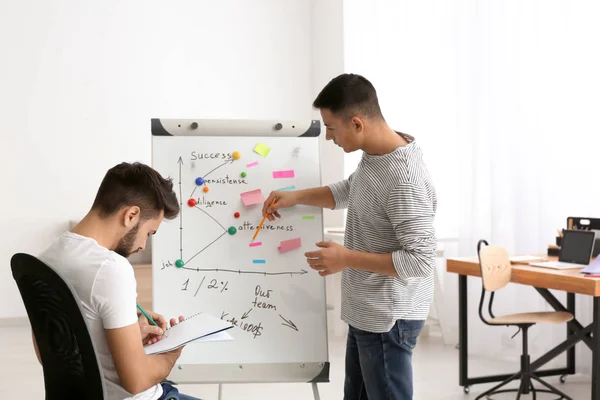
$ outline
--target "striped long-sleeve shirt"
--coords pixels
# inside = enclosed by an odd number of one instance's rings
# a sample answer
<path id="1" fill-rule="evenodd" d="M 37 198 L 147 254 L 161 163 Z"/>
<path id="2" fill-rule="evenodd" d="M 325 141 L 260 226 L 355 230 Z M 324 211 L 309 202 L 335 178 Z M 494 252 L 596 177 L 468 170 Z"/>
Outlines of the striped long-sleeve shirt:
<path id="1" fill-rule="evenodd" d="M 436 243 L 434 228 L 434 218 L 437 207 L 436 193 L 423 159 L 421 150 L 412 136 L 401 134 L 410 143 L 384 155 L 371 155 L 364 153 L 356 171 L 346 180 L 329 185 L 335 200 L 335 209 L 348 208 L 345 232 L 345 247 L 358 251 L 372 253 L 391 253 L 394 267 L 398 276 L 387 276 L 362 270 L 347 268 L 342 272 L 342 299 L 341 316 L 344 321 L 355 328 L 372 332 L 388 332 L 397 319 L 427 319 L 434 290 L 433 272 Z"/>

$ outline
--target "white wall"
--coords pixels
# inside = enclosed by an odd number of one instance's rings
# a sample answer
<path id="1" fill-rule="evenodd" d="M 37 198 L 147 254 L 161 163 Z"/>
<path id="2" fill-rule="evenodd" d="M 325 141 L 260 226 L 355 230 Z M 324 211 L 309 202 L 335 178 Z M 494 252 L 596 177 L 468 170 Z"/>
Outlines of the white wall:
<path id="1" fill-rule="evenodd" d="M 428 1 L 413 2 L 409 1 L 363 0 L 344 0 L 344 45 L 345 71 L 362 74 L 373 83 L 377 91 L 383 114 L 390 126 L 394 129 L 414 136 L 424 153 L 424 158 L 435 185 L 439 201 L 435 221 L 436 235 L 440 238 L 454 238 L 458 237 L 457 196 L 456 174 L 458 170 L 456 156 L 458 143 L 451 134 L 456 130 L 458 115 L 457 109 L 462 99 L 455 66 L 461 43 L 455 37 L 454 27 L 446 21 L 461 8 L 460 2 Z M 345 157 L 346 175 L 354 172 L 362 154 L 356 153 Z"/>
<path id="2" fill-rule="evenodd" d="M 444 243 L 447 257 L 476 255 L 476 242 L 482 238 L 506 248 L 510 254 L 544 254 L 568 216 L 594 217 L 598 215 L 599 186 L 589 179 L 597 168 L 597 152 L 600 142 L 597 132 L 597 111 L 600 107 L 600 55 L 593 51 L 600 33 L 597 17 L 600 13 L 600 3 L 594 0 L 534 2 L 513 1 L 487 2 L 430 0 L 426 1 L 344 0 L 345 67 L 370 77 L 379 91 L 384 113 L 395 128 L 417 135 L 438 191 L 439 205 L 436 221 L 438 238 L 457 238 L 456 243 Z M 478 320 L 477 305 L 481 288 L 481 279 L 469 279 L 469 351 L 471 355 L 519 360 L 519 337 L 511 338 L 515 330 L 490 327 Z M 497 315 L 528 311 L 547 311 L 551 308 L 530 286 L 510 285 L 498 294 L 494 306 Z M 442 277 L 440 294 L 445 308 L 440 307 L 441 322 L 448 322 L 446 339 L 454 344 L 457 339 L 457 275 L 446 273 L 441 262 L 437 267 Z M 533 359 L 564 339 L 564 326 L 541 325 L 532 329 L 530 351 Z M 591 321 L 592 305 L 590 296 L 577 296 L 577 315 L 583 323 Z M 590 372 L 591 355 L 581 343 L 578 347 L 577 368 L 578 372 Z M 564 357 L 559 357 L 549 365 L 564 366 Z M 565 294 L 558 292 L 558 298 L 564 302 Z"/>
<path id="3" fill-rule="evenodd" d="M 311 103 L 324 86 L 333 78 L 338 75 L 344 73 L 344 31 L 343 0 L 313 0 L 311 24 L 312 22 L 312 94 Z M 325 133 L 324 128 L 321 140 L 322 177 L 324 183 L 336 182 L 343 179 L 344 151 L 329 141 L 325 141 Z M 326 227 L 342 227 L 345 223 L 343 210 L 324 210 L 324 223 Z M 313 113 L 313 119 L 320 119 L 320 114 L 316 109 Z"/>
<path id="4" fill-rule="evenodd" d="M 335 46 L 322 25 L 326 16 L 316 12 L 325 3 L 315 0 L 316 6 L 305 0 L 257 0 L 250 2 L 190 0 L 173 3 L 112 0 L 94 3 L 71 0 L 34 1 L 0 2 L 0 47 L 3 61 L 0 65 L 0 150 L 2 193 L 0 212 L 0 258 L 4 266 L 0 271 L 0 318 L 24 316 L 25 312 L 10 272 L 9 259 L 16 252 L 38 253 L 46 247 L 54 235 L 67 228 L 68 219 L 78 219 L 87 212 L 104 172 L 119 161 L 139 161 L 150 163 L 150 117 L 283 119 L 319 117 L 310 107 L 320 85 L 333 76 L 325 76 L 340 70 L 339 55 L 329 55 L 328 46 Z M 324 184 L 336 179 L 334 159 L 323 157 Z M 311 18 L 318 18 L 319 38 L 311 34 Z M 325 224 L 338 225 L 333 214 L 326 214 Z M 313 57 L 319 57 L 319 67 L 313 65 Z M 323 45 L 314 51 L 315 40 Z M 336 30 L 341 30 L 341 16 Z"/>

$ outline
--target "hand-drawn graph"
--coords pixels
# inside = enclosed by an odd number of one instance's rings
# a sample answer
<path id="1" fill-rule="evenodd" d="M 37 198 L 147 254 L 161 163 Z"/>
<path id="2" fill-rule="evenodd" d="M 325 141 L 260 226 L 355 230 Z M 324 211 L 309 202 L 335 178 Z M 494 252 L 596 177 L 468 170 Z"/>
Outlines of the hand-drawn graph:
<path id="1" fill-rule="evenodd" d="M 234 158 L 227 158 L 221 163 L 204 174 L 188 182 L 182 179 L 182 171 L 186 166 L 181 156 L 177 159 L 178 169 L 178 195 L 180 207 L 179 220 L 179 257 L 175 262 L 169 261 L 163 262 L 162 269 L 174 266 L 180 269 L 201 272 L 219 272 L 236 274 L 240 275 L 245 274 L 271 276 L 291 276 L 308 274 L 307 270 L 303 269 L 292 271 L 263 271 L 226 268 L 201 268 L 202 253 L 206 251 L 227 235 L 235 235 L 238 229 L 234 226 L 227 227 L 213 216 L 208 210 L 201 207 L 198 201 L 193 196 L 201 187 L 204 193 L 209 193 L 210 189 L 207 184 L 209 176 L 216 171 L 221 172 L 235 162 Z M 184 247 L 184 237 L 186 233 L 186 225 L 185 216 L 191 211 L 203 214 L 206 220 L 215 225 L 216 231 L 215 236 L 208 243 L 204 243 L 193 251 L 189 252 Z M 194 186 L 185 204 L 182 194 L 187 191 L 192 184 Z M 252 260 L 256 264 L 264 263 L 264 260 Z M 250 244 L 251 247 L 263 244 L 259 242 Z M 247 173 L 243 172 L 241 176 L 245 177 Z M 186 203 L 188 207 L 183 208 Z"/>

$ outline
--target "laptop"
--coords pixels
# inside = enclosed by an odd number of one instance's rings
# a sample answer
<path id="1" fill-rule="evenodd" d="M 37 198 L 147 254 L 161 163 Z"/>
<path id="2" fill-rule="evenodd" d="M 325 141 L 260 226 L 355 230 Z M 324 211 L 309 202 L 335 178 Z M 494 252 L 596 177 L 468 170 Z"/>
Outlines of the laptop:
<path id="1" fill-rule="evenodd" d="M 536 262 L 528 264 L 533 266 L 557 269 L 581 269 L 590 263 L 595 240 L 595 232 L 591 231 L 575 230 L 563 230 L 563 234 L 560 252 L 558 261 Z"/>

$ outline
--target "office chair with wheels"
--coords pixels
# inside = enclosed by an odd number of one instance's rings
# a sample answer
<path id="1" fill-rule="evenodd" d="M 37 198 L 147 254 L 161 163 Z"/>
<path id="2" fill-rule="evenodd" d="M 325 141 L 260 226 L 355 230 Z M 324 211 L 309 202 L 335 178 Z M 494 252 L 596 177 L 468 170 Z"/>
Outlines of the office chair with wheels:
<path id="1" fill-rule="evenodd" d="M 80 302 L 74 290 L 52 269 L 36 258 L 28 254 L 18 253 L 11 258 L 11 269 L 24 303 L 40 355 L 43 369 L 46 400 L 82 399 L 91 400 L 104 400 L 106 391 L 104 379 L 88 329 L 79 306 Z"/>
<path id="2" fill-rule="evenodd" d="M 479 316 L 484 323 L 491 326 L 517 326 L 522 332 L 522 344 L 521 367 L 519 372 L 477 397 L 476 400 L 496 394 L 510 392 L 517 392 L 517 400 L 519 400 L 522 394 L 532 394 L 534 400 L 537 392 L 550 393 L 562 396 L 558 399 L 572 400 L 570 397 L 541 379 L 530 369 L 530 357 L 528 353 L 528 329 L 537 323 L 550 323 L 555 324 L 568 322 L 575 317 L 569 312 L 532 312 L 506 315 L 498 317 L 494 316 L 492 309 L 495 291 L 503 288 L 510 282 L 512 269 L 510 261 L 506 250 L 498 246 L 491 246 L 484 240 L 479 240 L 477 248 L 483 284 L 479 308 Z M 483 308 L 486 291 L 491 291 L 488 306 L 488 313 L 492 319 L 486 319 L 483 314 Z M 520 385 L 518 389 L 499 389 L 516 379 L 520 379 Z M 546 388 L 537 390 L 533 385 L 533 380 L 538 382 Z"/>

